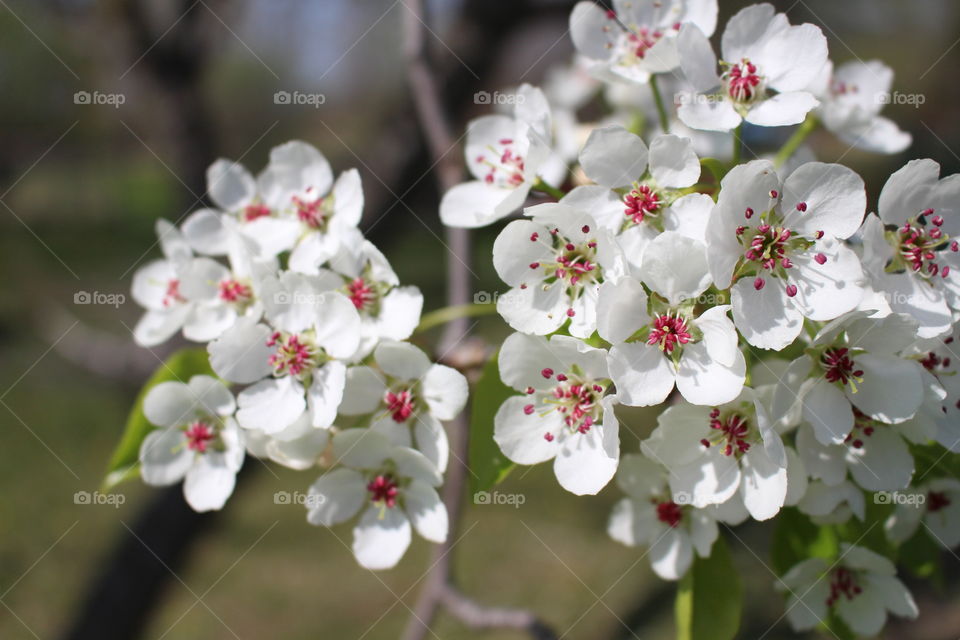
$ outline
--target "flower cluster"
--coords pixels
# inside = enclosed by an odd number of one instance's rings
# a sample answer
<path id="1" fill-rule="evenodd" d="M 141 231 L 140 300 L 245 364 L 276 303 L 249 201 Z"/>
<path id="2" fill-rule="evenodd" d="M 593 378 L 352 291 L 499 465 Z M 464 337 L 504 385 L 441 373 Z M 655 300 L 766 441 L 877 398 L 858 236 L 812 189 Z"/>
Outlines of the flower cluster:
<path id="1" fill-rule="evenodd" d="M 147 310 L 134 331 L 138 344 L 152 347 L 181 332 L 187 340 L 205 343 L 216 378 L 206 375 L 155 385 L 145 397 L 144 414 L 157 428 L 144 439 L 140 452 L 142 479 L 152 485 L 168 485 L 183 480 L 186 499 L 196 511 L 220 509 L 232 493 L 236 476 L 247 454 L 298 470 L 325 468 L 305 499 L 309 523 L 332 526 L 361 514 L 354 529 L 353 551 L 361 565 L 378 570 L 396 565 L 410 543 L 411 524 L 425 539 L 442 543 L 447 535 L 447 513 L 436 492 L 447 464 L 448 445 L 441 421 L 453 419 L 464 407 L 468 391 L 466 379 L 456 370 L 430 361 L 420 349 L 407 342 L 419 323 L 423 300 L 418 288 L 402 285 L 384 255 L 357 230 L 364 202 L 358 171 L 349 169 L 334 180 L 329 163 L 319 151 L 304 142 L 291 142 L 272 149 L 268 166 L 256 178 L 236 163 L 220 159 L 208 169 L 208 192 L 217 208 L 196 211 L 178 228 L 162 219 L 156 226 L 164 258 L 145 265 L 134 276 L 133 296 Z"/>
<path id="2" fill-rule="evenodd" d="M 800 631 L 839 617 L 855 634 L 875 635 L 889 614 L 914 618 L 918 613 L 891 560 L 840 535 L 871 516 L 885 492 L 915 492 L 926 500 L 889 506 L 881 516 L 891 549 L 922 531 L 944 546 L 957 546 L 960 485 L 933 461 L 960 450 L 960 387 L 955 374 L 960 358 L 952 351 L 960 309 L 960 174 L 941 178 L 934 160 L 914 160 L 890 176 L 872 213 L 863 180 L 849 167 L 817 161 L 803 140 L 820 126 L 850 144 L 873 152 L 896 153 L 909 146 L 910 136 L 879 114 L 893 83 L 891 71 L 880 62 L 832 64 L 823 32 L 812 24 L 792 25 L 768 3 L 747 7 L 732 17 L 721 33 L 720 62 L 709 39 L 716 26 L 716 0 L 614 0 L 612 11 L 581 1 L 572 12 L 569 28 L 579 55 L 569 68 L 555 71 L 542 91 L 524 85 L 516 114 L 480 117 L 469 128 L 466 161 L 477 179 L 448 191 L 441 210 L 448 225 L 475 226 L 510 217 L 493 246 L 493 266 L 509 290 L 498 297 L 497 310 L 514 331 L 499 350 L 499 375 L 517 394 L 504 402 L 495 416 L 495 439 L 507 459 L 526 466 L 552 460 L 558 484 L 575 495 L 596 494 L 614 479 L 625 494 L 609 520 L 609 534 L 623 544 L 645 546 L 654 571 L 667 580 L 680 579 L 697 557 L 709 557 L 720 524 L 770 520 L 788 507 L 842 537 L 832 557 L 807 559 L 782 576 L 790 622 Z M 745 131 L 800 124 L 779 153 L 743 161 Z M 637 447 L 621 431 L 625 407 L 664 407 Z M 573 116 L 584 106 L 594 100 L 608 110 L 596 121 L 580 122 Z M 568 160 L 567 173 L 558 177 L 548 159 Z M 578 152 L 569 153 L 569 140 L 581 140 Z"/>

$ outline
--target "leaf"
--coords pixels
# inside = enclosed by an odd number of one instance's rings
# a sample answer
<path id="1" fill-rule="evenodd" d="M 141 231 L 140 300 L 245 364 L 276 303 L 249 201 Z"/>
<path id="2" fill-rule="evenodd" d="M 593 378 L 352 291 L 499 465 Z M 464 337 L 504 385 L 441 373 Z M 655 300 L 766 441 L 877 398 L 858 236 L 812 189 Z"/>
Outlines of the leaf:
<path id="1" fill-rule="evenodd" d="M 929 578 L 938 589 L 943 589 L 944 579 L 941 556 L 943 547 L 931 537 L 922 526 L 916 531 L 914 535 L 900 546 L 898 554 L 898 563 L 904 566 L 914 575 L 920 578 Z"/>
<path id="2" fill-rule="evenodd" d="M 739 628 L 742 608 L 742 590 L 740 579 L 723 536 L 714 543 L 710 557 L 705 559 L 696 556 L 691 568 L 679 583 L 675 607 L 677 630 L 677 640 L 730 640 L 735 637 Z"/>
<path id="3" fill-rule="evenodd" d="M 503 480 L 514 466 L 502 453 L 493 438 L 494 424 L 494 416 L 502 403 L 517 392 L 503 383 L 500 378 L 497 353 L 486 364 L 473 392 L 469 437 L 468 464 L 471 471 L 470 480 L 471 493 L 486 491 Z"/>
<path id="4" fill-rule="evenodd" d="M 832 527 L 815 525 L 809 518 L 794 507 L 781 509 L 776 520 L 771 549 L 773 569 L 781 576 L 798 563 L 810 557 L 818 557 L 830 560 L 838 555 L 839 545 L 836 534 Z"/>
<path id="5" fill-rule="evenodd" d="M 148 392 L 154 387 L 162 382 L 173 381 L 187 382 L 192 376 L 200 374 L 214 375 L 209 363 L 207 352 L 199 348 L 187 348 L 179 350 L 170 356 L 154 373 L 140 391 L 128 416 L 123 434 L 111 457 L 101 489 L 105 492 L 138 474 L 139 449 L 146 435 L 155 428 L 147 419 L 143 412 L 143 402 Z"/>

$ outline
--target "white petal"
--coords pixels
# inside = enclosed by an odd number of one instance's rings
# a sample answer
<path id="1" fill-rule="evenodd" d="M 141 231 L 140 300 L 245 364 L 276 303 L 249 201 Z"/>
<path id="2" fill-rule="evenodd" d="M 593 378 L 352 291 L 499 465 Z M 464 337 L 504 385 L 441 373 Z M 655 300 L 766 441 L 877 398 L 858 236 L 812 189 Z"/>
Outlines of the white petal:
<path id="1" fill-rule="evenodd" d="M 378 346 L 374 353 L 374 357 L 381 369 L 389 376 L 402 380 L 419 380 L 427 373 L 431 365 L 430 360 L 423 351 L 409 343 L 392 341 L 385 341 Z"/>
<path id="2" fill-rule="evenodd" d="M 641 283 L 633 278 L 627 277 L 614 282 L 608 281 L 602 284 L 599 291 L 597 310 L 597 329 L 600 336 L 614 344 L 624 341 L 651 320 L 647 312 L 648 297 Z"/>
<path id="3" fill-rule="evenodd" d="M 664 580 L 677 580 L 684 575 L 691 565 L 693 558 L 693 548 L 689 536 L 683 531 L 671 528 L 652 544 L 649 550 L 650 561 L 652 569 Z"/>
<path id="4" fill-rule="evenodd" d="M 394 446 L 387 437 L 382 434 L 368 429 L 356 428 L 342 431 L 334 436 L 333 443 L 333 457 L 341 463 L 349 467 L 364 469 L 370 469 L 378 467 L 384 460 L 391 456 L 394 450 Z"/>
<path id="5" fill-rule="evenodd" d="M 685 76 L 696 91 L 701 92 L 707 92 L 720 85 L 720 79 L 717 73 L 717 59 L 710 43 L 703 31 L 691 24 L 686 24 L 681 27 L 677 40 L 678 50 L 681 66 Z"/>
<path id="6" fill-rule="evenodd" d="M 417 449 L 442 473 L 446 471 L 449 455 L 449 445 L 446 433 L 441 423 L 428 413 L 416 416 L 414 427 L 414 438 Z"/>
<path id="7" fill-rule="evenodd" d="M 731 299 L 735 325 L 742 335 L 751 345 L 764 349 L 781 350 L 795 340 L 802 330 L 803 324 L 803 316 L 788 300 L 781 282 L 776 278 L 768 278 L 764 287 L 757 292 L 751 279 L 745 278 L 734 283 Z"/>
<path id="8" fill-rule="evenodd" d="M 219 159 L 209 167 L 206 175 L 208 192 L 211 198 L 218 207 L 227 211 L 235 211 L 252 200 L 256 192 L 256 185 L 254 179 L 246 169 L 237 163 L 223 159 Z"/>
<path id="9" fill-rule="evenodd" d="M 199 456 L 196 462 L 186 474 L 183 487 L 184 495 L 189 505 L 196 511 L 201 512 L 221 509 L 234 490 L 236 479 L 236 470 L 224 465 L 220 459 L 209 454 Z"/>
<path id="10" fill-rule="evenodd" d="M 298 419 L 306 409 L 306 402 L 302 385 L 290 377 L 264 380 L 244 389 L 238 396 L 238 405 L 237 420 L 242 427 L 262 431 L 268 435 L 281 431 Z"/>
<path id="11" fill-rule="evenodd" d="M 346 373 L 346 366 L 340 361 L 331 361 L 313 371 L 313 379 L 310 386 L 307 390 L 307 400 L 310 412 L 312 427 L 327 428 L 333 424 L 343 395 Z"/>
<path id="12" fill-rule="evenodd" d="M 362 474 L 352 469 L 340 467 L 322 474 L 310 487 L 308 496 L 309 500 L 308 522 L 318 526 L 332 526 L 350 519 L 361 509 L 368 497 L 365 480 Z"/>
<path id="13" fill-rule="evenodd" d="M 870 491 L 889 491 L 903 489 L 909 485 L 914 469 L 914 462 L 905 442 L 891 427 L 880 426 L 870 436 L 861 438 L 864 445 L 860 448 L 850 447 L 848 457 L 850 474 L 861 487 Z"/>
<path id="14" fill-rule="evenodd" d="M 138 322 L 133 331 L 135 341 L 139 346 L 150 347 L 163 343 L 175 334 L 183 325 L 190 311 L 190 305 L 177 305 L 168 310 L 159 311 L 155 310 L 147 311 Z"/>
<path id="15" fill-rule="evenodd" d="M 565 427 L 555 411 L 542 418 L 537 412 L 527 416 L 522 408 L 531 402 L 524 396 L 513 396 L 505 401 L 496 413 L 494 420 L 494 439 L 505 456 L 512 461 L 519 464 L 532 465 L 554 458 L 558 450 L 560 442 L 555 438 L 551 441 L 547 441 L 544 436 L 547 432 L 553 433 Z"/>
<path id="16" fill-rule="evenodd" d="M 824 445 L 841 444 L 854 426 L 854 417 L 850 403 L 838 387 L 822 378 L 812 385 L 803 399 L 803 416 L 809 422 L 818 441 Z"/>
<path id="17" fill-rule="evenodd" d="M 763 101 L 751 108 L 745 117 L 746 122 L 760 126 L 784 126 L 802 123 L 808 113 L 819 105 L 819 101 L 811 94 L 805 91 L 796 91 L 792 92 L 781 93 Z"/>
<path id="18" fill-rule="evenodd" d="M 372 368 L 365 366 L 358 366 L 347 369 L 344 392 L 339 411 L 346 415 L 360 415 L 373 412 L 380 404 L 386 391 L 386 385 L 381 374 Z"/>
<path id="19" fill-rule="evenodd" d="M 847 397 L 857 408 L 875 419 L 890 423 L 901 423 L 913 416 L 923 401 L 924 393 L 919 366 L 916 362 L 892 356 L 887 356 L 865 353 L 855 357 L 855 363 L 864 373 L 862 382 L 857 385 L 857 393 L 847 392 Z"/>
<path id="20" fill-rule="evenodd" d="M 616 471 L 619 460 L 619 444 L 618 427 L 615 420 L 611 421 L 605 413 L 604 425 L 593 425 L 587 433 L 567 436 L 554 460 L 554 472 L 561 486 L 575 495 L 594 495 L 610 482 Z"/>
<path id="21" fill-rule="evenodd" d="M 741 474 L 739 465 L 734 457 L 722 455 L 718 446 L 712 446 L 705 451 L 697 461 L 686 465 L 671 467 L 670 484 L 675 502 L 692 505 L 696 508 L 701 508 L 711 504 L 721 504 L 731 498 L 741 483 Z"/>
<path id="22" fill-rule="evenodd" d="M 445 193 L 441 201 L 439 210 L 442 223 L 447 226 L 454 227 L 476 228 L 488 225 L 511 212 L 509 210 L 499 214 L 498 209 L 508 198 L 515 197 L 513 194 L 521 192 L 501 188 L 478 181 L 469 181 L 455 186 Z M 522 201 L 515 206 L 522 205 Z M 524 198 L 527 192 L 523 192 Z"/>
<path id="23" fill-rule="evenodd" d="M 628 185 L 642 176 L 647 167 L 648 150 L 642 139 L 619 125 L 593 129 L 578 159 L 586 175 L 599 184 L 609 187 L 620 187 Z"/>
<path id="24" fill-rule="evenodd" d="M 610 374 L 617 388 L 617 396 L 620 402 L 629 406 L 651 406 L 663 403 L 674 386 L 675 374 L 672 364 L 657 347 L 641 343 L 624 343 L 610 349 L 609 360 Z"/>
<path id="25" fill-rule="evenodd" d="M 396 565 L 404 554 L 410 543 L 411 537 L 410 522 L 400 508 L 388 508 L 381 510 L 373 505 L 367 509 L 354 529 L 353 550 L 359 564 L 367 569 L 376 570 L 390 569 Z"/>
<path id="26" fill-rule="evenodd" d="M 218 376 L 229 381 L 243 384 L 257 381 L 271 372 L 271 367 L 268 360 L 274 351 L 266 344 L 272 331 L 265 325 L 258 324 L 252 319 L 240 319 L 234 326 L 208 345 L 211 366 Z"/>
<path id="27" fill-rule="evenodd" d="M 770 460 L 762 449 L 753 446 L 741 459 L 742 474 L 741 489 L 745 506 L 755 520 L 766 520 L 775 516 L 783 505 L 786 496 L 787 486 L 787 472 L 785 467 L 780 467 Z"/>
<path id="28" fill-rule="evenodd" d="M 223 223 L 222 214 L 215 209 L 199 209 L 188 216 L 184 221 L 181 228 L 184 238 L 191 248 L 198 253 L 209 255 L 225 255 L 228 249 L 229 237 L 228 229 Z"/>
<path id="29" fill-rule="evenodd" d="M 467 380 L 459 371 L 445 365 L 435 364 L 430 366 L 423 378 L 423 394 L 432 414 L 439 420 L 451 420 L 461 412 L 466 403 L 469 391 Z"/>
<path id="30" fill-rule="evenodd" d="M 793 282 L 797 287 L 797 293 L 794 300 L 801 312 L 808 318 L 818 321 L 831 320 L 856 308 L 864 294 L 862 286 L 864 279 L 863 271 L 859 260 L 853 251 L 835 240 L 824 238 L 808 251 L 794 257 L 794 268 L 790 269 L 794 278 Z M 827 260 L 823 265 L 819 264 L 814 257 L 819 254 L 826 256 Z M 768 286 L 774 283 L 768 282 Z"/>
<path id="31" fill-rule="evenodd" d="M 198 403 L 196 398 L 187 385 L 177 381 L 169 381 L 158 384 L 149 391 L 144 399 L 143 410 L 145 416 L 152 424 L 162 427 L 169 427 L 182 424 L 194 416 Z"/>
<path id="32" fill-rule="evenodd" d="M 188 387 L 192 398 L 197 407 L 201 408 L 211 415 L 225 416 L 233 413 L 236 406 L 235 399 L 228 389 L 217 379 L 207 375 L 195 375 L 189 380 Z"/>
<path id="33" fill-rule="evenodd" d="M 725 132 L 733 130 L 742 123 L 742 118 L 728 101 L 700 94 L 693 94 L 685 98 L 678 109 L 678 116 L 683 123 L 694 129 Z"/>
<path id="34" fill-rule="evenodd" d="M 694 404 L 714 406 L 732 401 L 740 395 L 745 380 L 746 364 L 742 354 L 738 351 L 731 366 L 726 366 L 712 359 L 704 342 L 686 345 L 677 370 L 676 379 L 677 387 L 686 400 Z"/>
<path id="35" fill-rule="evenodd" d="M 493 257 L 494 266 L 500 278 L 510 286 L 518 286 L 525 282 L 534 282 L 539 279 L 536 270 L 529 265 L 550 261 L 553 255 L 550 232 L 543 226 L 529 220 L 516 220 L 509 223 L 500 233 L 494 242 Z"/>
<path id="36" fill-rule="evenodd" d="M 826 235 L 841 239 L 849 238 L 859 228 L 864 216 L 866 207 L 866 193 L 862 178 L 850 169 L 842 165 L 811 162 L 802 165 L 790 174 L 783 184 L 782 203 L 787 212 L 783 225 L 811 238 L 820 230 Z M 803 202 L 806 206 L 805 211 L 799 211 L 795 206 Z"/>
<path id="37" fill-rule="evenodd" d="M 645 250 L 641 269 L 644 281 L 650 288 L 665 297 L 671 304 L 676 305 L 685 300 L 695 299 L 710 286 L 711 279 L 706 256 L 706 246 L 677 232 L 665 231 L 648 244 Z"/>
<path id="38" fill-rule="evenodd" d="M 700 178 L 701 170 L 699 160 L 694 150 L 692 140 L 674 135 L 660 135 L 653 139 L 650 148 L 650 171 L 659 186 L 671 188 L 684 188 L 693 185 Z"/>
<path id="39" fill-rule="evenodd" d="M 543 285 L 532 280 L 527 288 L 515 287 L 497 299 L 497 310 L 506 322 L 517 331 L 538 335 L 545 335 L 556 331 L 567 319 L 566 311 L 569 307 L 569 299 L 566 293 L 566 288 L 560 280 L 550 285 Z"/>
<path id="40" fill-rule="evenodd" d="M 141 464 L 141 476 L 147 484 L 157 486 L 164 486 L 176 483 L 182 479 L 193 463 L 194 455 L 186 446 L 186 440 L 182 431 L 174 428 L 153 430 L 145 437 L 140 447 L 139 456 Z"/>
<path id="41" fill-rule="evenodd" d="M 442 543 L 446 540 L 449 528 L 447 511 L 434 488 L 423 482 L 416 480 L 403 492 L 404 502 L 404 509 L 412 522 L 414 527 L 419 534 L 426 539 L 436 543 Z"/>

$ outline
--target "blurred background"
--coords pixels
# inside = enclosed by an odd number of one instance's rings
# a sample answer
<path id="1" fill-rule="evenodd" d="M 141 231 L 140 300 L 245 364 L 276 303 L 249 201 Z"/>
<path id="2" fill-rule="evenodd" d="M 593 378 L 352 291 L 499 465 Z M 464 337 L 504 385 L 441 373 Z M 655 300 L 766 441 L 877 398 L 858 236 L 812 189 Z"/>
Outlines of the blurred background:
<path id="1" fill-rule="evenodd" d="M 222 514 L 190 515 L 177 487 L 161 492 L 132 482 L 118 488 L 124 504 L 76 504 L 75 493 L 96 491 L 137 389 L 176 343 L 152 352 L 134 347 L 130 331 L 141 313 L 128 296 L 132 272 L 160 253 L 154 242 L 154 219 L 180 220 L 204 202 L 204 170 L 216 157 L 228 157 L 259 171 L 272 146 L 297 137 L 320 147 L 337 171 L 358 167 L 366 194 L 365 229 L 406 283 L 422 288 L 429 308 L 443 306 L 444 276 L 436 186 L 405 82 L 401 24 L 407 9 L 402 0 L 104 0 L 0 0 L 3 143 L 0 149 L 0 421 L 4 427 L 0 471 L 0 638 L 395 638 L 403 627 L 427 566 L 427 544 L 417 539 L 397 570 L 375 574 L 358 568 L 349 550 L 349 526 L 330 531 L 306 525 L 302 505 L 275 504 L 276 491 L 305 491 L 315 476 L 248 460 L 236 493 Z M 620 495 L 612 485 L 597 498 L 577 498 L 558 487 L 548 466 L 513 472 L 501 490 L 525 495 L 524 505 L 467 505 L 453 566 L 463 590 L 484 603 L 530 607 L 569 638 L 670 638 L 674 585 L 657 580 L 638 551 L 620 546 L 604 533 L 610 507 Z M 835 61 L 879 58 L 896 70 L 895 90 L 926 97 L 922 105 L 893 104 L 884 113 L 914 135 L 914 145 L 900 157 L 854 152 L 825 133 L 811 139 L 821 160 L 842 159 L 866 178 L 872 206 L 887 175 L 912 157 L 932 157 L 949 173 L 960 171 L 959 3 L 946 0 L 799 0 L 773 3 L 793 21 L 821 25 Z M 427 3 L 433 37 L 428 38 L 455 130 L 490 108 L 473 104 L 473 92 L 541 80 L 550 67 L 569 61 L 573 48 L 566 30 L 571 1 L 503 0 L 434 0 Z M 767 563 L 769 527 L 750 525 L 726 534 L 746 587 L 743 638 L 791 638 Z M 889 625 L 885 637 L 937 640 L 960 637 L 960 558 L 947 553 L 943 559 L 947 581 L 941 592 L 913 582 L 922 617 L 910 626 Z M 497 226 L 473 234 L 475 291 L 496 291 L 500 285 L 488 257 Z M 442 615 L 434 631 L 437 638 L 516 638 L 516 632 L 470 632 Z M 494 345 L 508 333 L 497 318 L 485 318 L 476 331 Z M 323 94 L 323 104 L 277 104 L 276 92 Z M 625 416 L 638 439 L 652 428 L 652 415 Z M 746 2 L 721 0 L 721 24 Z M 84 304 L 83 292 L 100 294 L 101 304 Z M 636 439 L 624 434 L 625 449 L 636 447 Z"/>

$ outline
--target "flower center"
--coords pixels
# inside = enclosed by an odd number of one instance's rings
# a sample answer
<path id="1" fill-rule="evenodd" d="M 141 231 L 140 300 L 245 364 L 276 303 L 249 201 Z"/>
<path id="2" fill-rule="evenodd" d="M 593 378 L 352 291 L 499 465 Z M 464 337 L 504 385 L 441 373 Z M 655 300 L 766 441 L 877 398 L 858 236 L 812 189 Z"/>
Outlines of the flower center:
<path id="1" fill-rule="evenodd" d="M 624 65 L 635 64 L 644 59 L 649 50 L 661 39 L 668 34 L 675 34 L 680 31 L 681 23 L 675 23 L 669 28 L 664 29 L 651 27 L 646 25 L 628 24 L 620 22 L 615 11 L 611 10 L 607 12 L 608 19 L 615 24 L 618 31 L 614 31 L 609 25 L 604 25 L 603 30 L 608 37 L 607 48 L 616 48 L 619 52 L 619 62 Z"/>
<path id="2" fill-rule="evenodd" d="M 659 212 L 663 204 L 660 194 L 648 185 L 644 184 L 634 185 L 632 190 L 624 196 L 623 200 L 625 205 L 625 215 L 635 224 L 641 224 L 647 216 L 656 216 Z"/>
<path id="3" fill-rule="evenodd" d="M 554 229 L 550 232 L 556 256 L 553 262 L 534 262 L 529 265 L 531 270 L 543 269 L 544 282 L 549 285 L 558 280 L 564 281 L 567 286 L 567 293 L 571 301 L 577 299 L 586 285 L 600 282 L 602 278 L 602 269 L 597 261 L 597 242 L 588 236 L 585 240 L 577 243 L 561 235 L 558 229 Z M 591 232 L 589 225 L 584 225 L 580 230 L 585 236 Z M 535 232 L 529 237 L 532 242 L 540 241 L 540 235 Z M 572 307 L 567 310 L 568 317 L 573 317 L 575 313 Z"/>
<path id="4" fill-rule="evenodd" d="M 735 410 L 723 416 L 716 406 L 710 413 L 710 428 L 715 431 L 708 437 L 703 439 L 699 442 L 706 448 L 715 445 L 722 447 L 720 452 L 726 456 L 740 455 L 747 452 L 751 448 L 750 435 L 750 425 L 747 417 Z"/>
<path id="5" fill-rule="evenodd" d="M 683 517 L 682 507 L 671 500 L 663 501 L 658 501 L 654 498 L 653 502 L 656 506 L 657 516 L 658 520 L 673 528 L 679 526 Z"/>
<path id="6" fill-rule="evenodd" d="M 163 307 L 169 307 L 186 302 L 186 300 L 182 295 L 179 290 L 180 283 L 179 279 L 170 279 L 167 284 L 162 303 Z"/>
<path id="7" fill-rule="evenodd" d="M 292 199 L 296 212 L 297 218 L 307 227 L 314 230 L 323 230 L 332 211 L 332 199 L 328 198 L 319 197 L 313 200 L 305 200 L 295 196 Z"/>
<path id="8" fill-rule="evenodd" d="M 693 339 L 685 317 L 666 314 L 655 317 L 647 342 L 648 345 L 658 345 L 661 350 L 668 355 L 672 353 L 677 344 L 686 344 Z"/>
<path id="9" fill-rule="evenodd" d="M 548 367 L 540 371 L 544 378 L 555 378 L 558 384 L 550 391 L 540 393 L 539 401 L 543 410 L 538 414 L 542 417 L 556 410 L 563 418 L 563 422 L 570 433 L 586 433 L 601 419 L 603 412 L 601 401 L 606 387 L 597 381 L 586 380 L 575 371 L 568 374 L 559 373 L 554 376 L 554 371 Z M 531 415 L 536 412 L 536 404 L 529 404 L 524 407 L 524 414 Z M 544 437 L 548 441 L 552 441 L 557 434 L 547 432 Z M 527 389 L 527 394 L 532 394 L 536 391 L 532 387 Z"/>
<path id="10" fill-rule="evenodd" d="M 252 300 L 252 290 L 250 286 L 235 279 L 226 279 L 219 282 L 218 287 L 219 293 L 219 297 L 226 302 L 241 304 Z"/>
<path id="11" fill-rule="evenodd" d="M 400 423 L 405 422 L 414 413 L 415 407 L 415 399 L 411 390 L 402 390 L 397 392 L 387 391 L 384 397 L 384 401 L 394 421 Z"/>
<path id="12" fill-rule="evenodd" d="M 377 476 L 367 484 L 367 489 L 370 494 L 371 502 L 391 508 L 395 506 L 397 501 L 399 490 L 398 484 L 390 474 L 382 474 Z"/>
<path id="13" fill-rule="evenodd" d="M 794 267 L 790 257 L 806 250 L 814 244 L 809 240 L 795 234 L 792 230 L 783 226 L 782 219 L 771 210 L 761 214 L 754 221 L 755 212 L 751 207 L 744 210 L 744 219 L 753 221 L 736 228 L 736 235 L 744 253 L 740 267 L 743 271 L 742 275 L 755 274 L 754 286 L 756 290 L 762 290 L 766 283 L 765 277 L 778 277 L 784 280 L 788 279 L 790 269 Z M 786 285 L 786 292 L 789 297 L 795 296 L 798 290 L 795 284 Z M 820 264 L 826 263 L 827 259 L 823 253 L 817 253 L 813 258 Z M 807 210 L 807 204 L 799 201 L 796 205 L 796 210 L 802 213 Z M 779 191 L 771 190 L 770 197 L 775 200 L 780 197 Z M 817 232 L 817 238 L 822 237 L 822 232 Z"/>
<path id="14" fill-rule="evenodd" d="M 875 433 L 877 422 L 853 406 L 854 420 L 854 427 L 844 440 L 844 444 L 847 444 L 855 449 L 861 449 L 865 446 L 864 438 L 869 438 Z"/>
<path id="15" fill-rule="evenodd" d="M 375 308 L 378 297 L 374 284 L 369 282 L 362 277 L 358 277 L 348 282 L 346 286 L 347 295 L 358 311 L 372 312 Z"/>
<path id="16" fill-rule="evenodd" d="M 509 138 L 499 139 L 497 146 L 488 145 L 489 155 L 481 154 L 476 159 L 477 163 L 483 164 L 489 169 L 483 178 L 485 183 L 502 188 L 515 188 L 524 182 L 524 158 L 514 149 L 514 140 Z"/>
<path id="17" fill-rule="evenodd" d="M 947 249 L 956 252 L 960 249 L 956 241 L 951 242 L 949 236 L 942 231 L 943 218 L 935 213 L 933 209 L 926 209 L 917 217 L 906 222 L 896 232 L 896 250 L 906 268 L 924 278 L 932 278 L 938 275 L 945 278 L 950 274 L 950 267 L 939 263 L 937 254 Z"/>
<path id="18" fill-rule="evenodd" d="M 271 212 L 270 208 L 263 204 L 251 204 L 244 208 L 242 216 L 243 221 L 250 222 L 259 218 L 271 216 Z"/>
<path id="19" fill-rule="evenodd" d="M 856 392 L 856 383 L 862 383 L 864 372 L 857 368 L 848 348 L 834 347 L 825 350 L 821 356 L 820 363 L 824 373 L 824 377 L 830 382 L 839 383 L 843 386 L 850 385 L 853 392 Z"/>
<path id="20" fill-rule="evenodd" d="M 951 505 L 951 502 L 945 493 L 936 491 L 928 491 L 928 501 L 929 499 L 927 510 L 930 512 L 936 512 Z"/>
<path id="21" fill-rule="evenodd" d="M 852 600 L 863 591 L 857 583 L 857 577 L 855 573 L 843 566 L 835 568 L 831 573 L 830 594 L 826 601 L 827 606 L 831 607 L 843 596 L 850 600 Z"/>
<path id="22" fill-rule="evenodd" d="M 732 64 L 723 75 L 722 79 L 728 95 L 733 101 L 741 104 L 750 102 L 762 95 L 765 91 L 763 80 L 759 74 L 756 66 L 747 59 L 743 59 L 740 63 Z"/>
<path id="23" fill-rule="evenodd" d="M 208 447 L 216 437 L 216 430 L 210 425 L 205 422 L 199 420 L 189 424 L 185 428 L 185 435 L 187 439 L 187 448 L 201 454 L 207 452 Z"/>
<path id="24" fill-rule="evenodd" d="M 285 334 L 278 331 L 273 334 L 267 342 L 267 346 L 276 347 L 276 352 L 269 357 L 268 361 L 273 368 L 275 376 L 280 377 L 287 375 L 298 377 L 302 377 L 308 374 L 318 364 L 319 349 L 308 336 L 294 334 Z"/>

